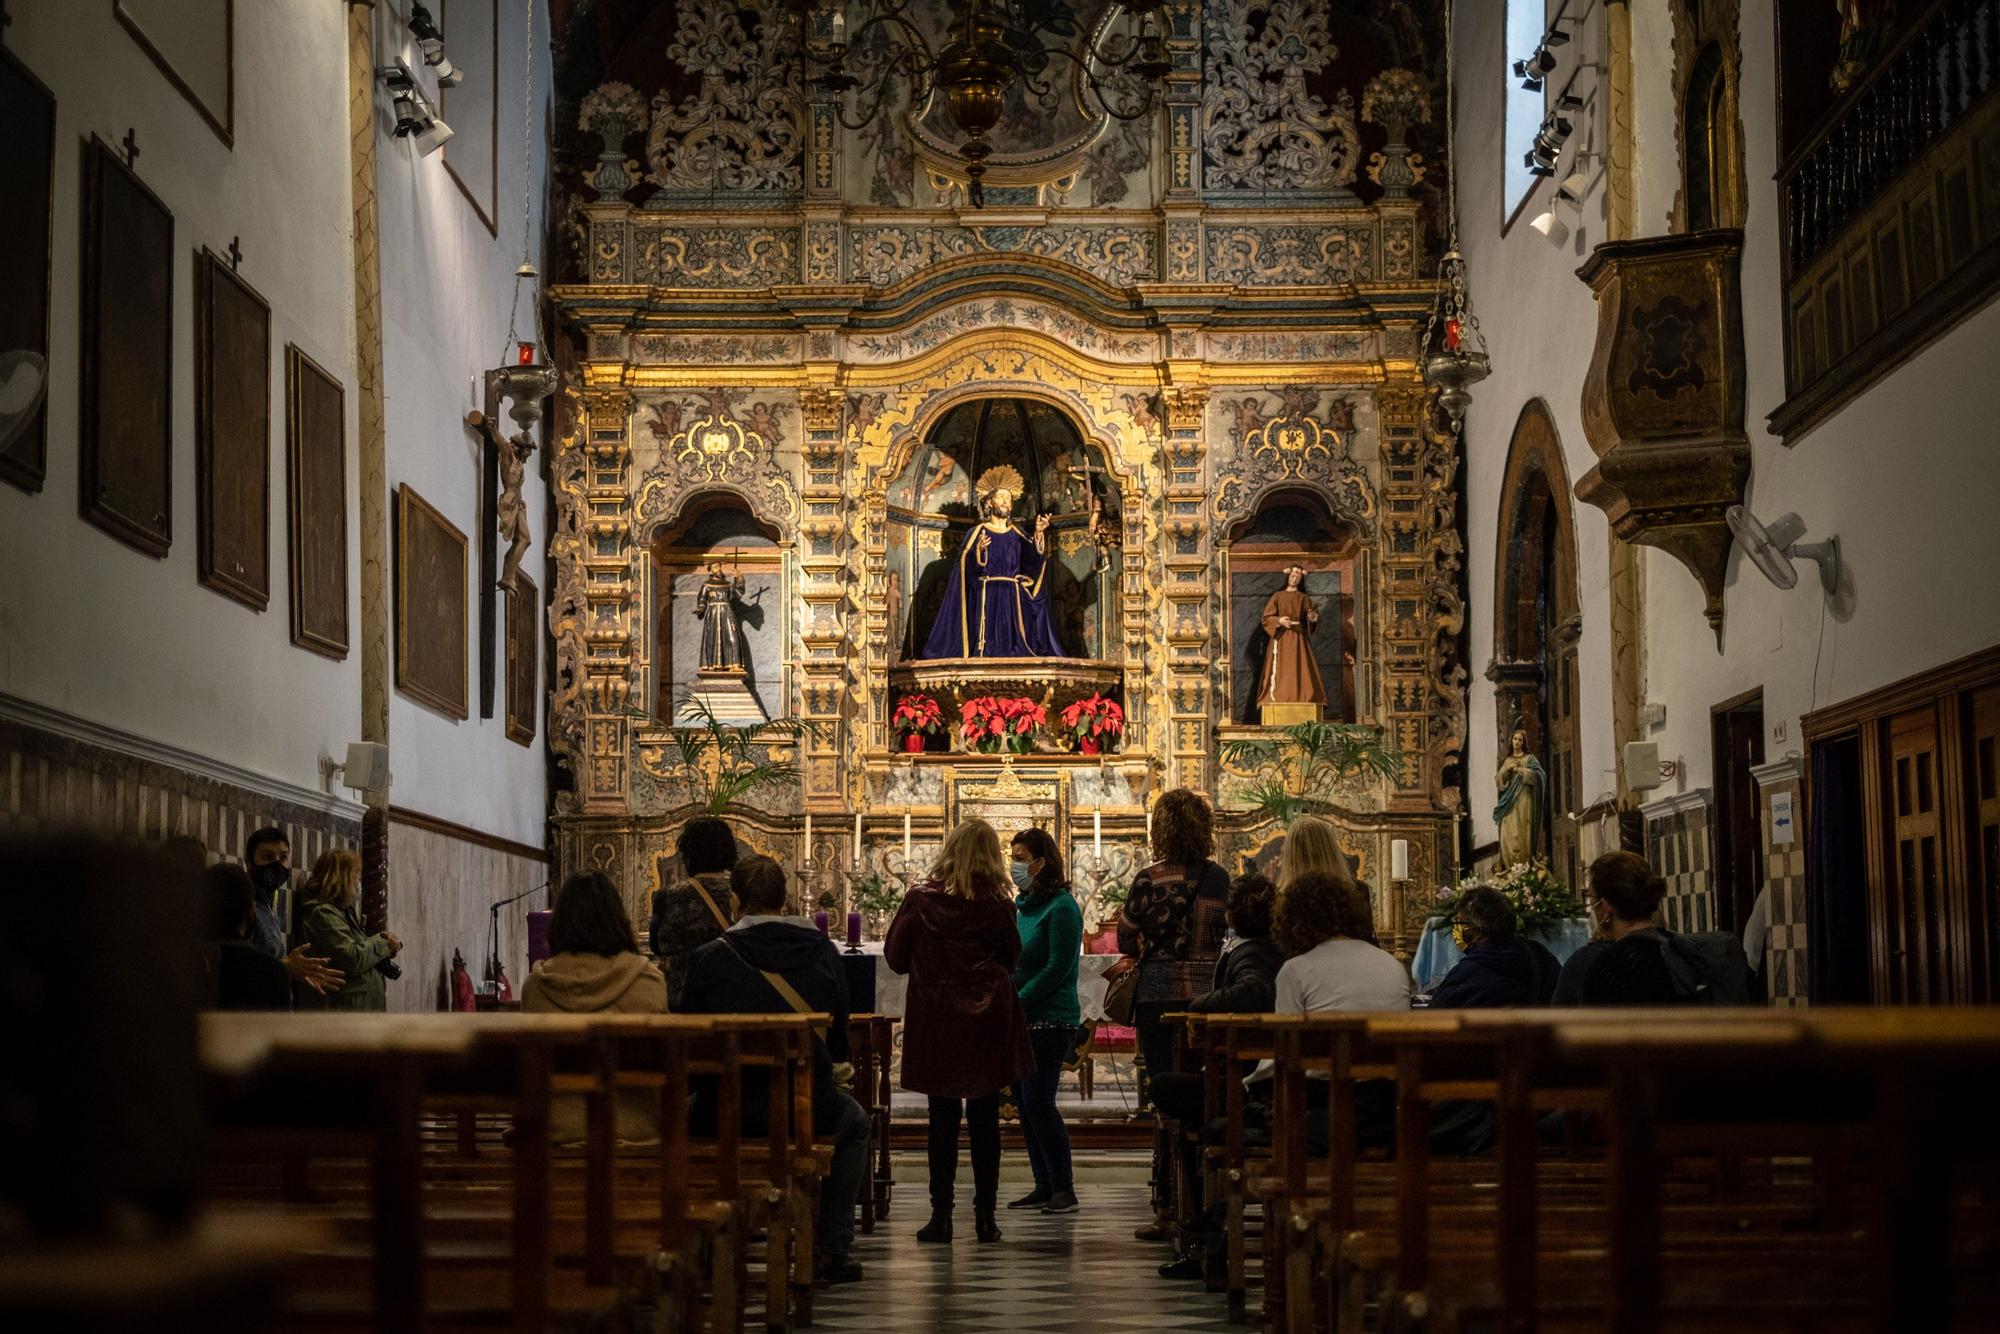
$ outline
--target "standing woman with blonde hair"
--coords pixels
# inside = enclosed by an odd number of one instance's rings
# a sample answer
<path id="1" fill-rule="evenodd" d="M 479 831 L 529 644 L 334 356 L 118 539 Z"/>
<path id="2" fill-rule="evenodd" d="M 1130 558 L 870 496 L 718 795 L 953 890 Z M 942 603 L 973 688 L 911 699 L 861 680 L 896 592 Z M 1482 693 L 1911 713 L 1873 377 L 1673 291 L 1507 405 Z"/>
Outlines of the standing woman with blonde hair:
<path id="1" fill-rule="evenodd" d="M 339 988 L 330 992 L 319 1002 L 324 1008 L 370 1012 L 386 1011 L 386 981 L 377 966 L 401 952 L 402 944 L 392 933 L 369 934 L 363 930 L 357 911 L 360 889 L 361 862 L 357 853 L 346 849 L 332 849 L 318 856 L 301 892 L 305 902 L 299 928 L 314 955 L 323 957 L 346 978 Z"/>
<path id="2" fill-rule="evenodd" d="M 1013 888 L 994 829 L 984 821 L 971 818 L 950 832 L 928 879 L 908 893 L 886 936 L 883 958 L 894 972 L 908 975 L 902 1069 L 903 1088 L 928 1096 L 931 1220 L 916 1235 L 922 1242 L 951 1242 L 960 1117 L 967 1123 L 971 1147 L 976 1232 L 981 1243 L 1000 1240 L 996 1215 L 1000 1156 L 999 1105 L 1002 1090 L 1035 1068 L 1025 1015 L 1012 979 L 1021 949 L 1011 892 Z"/>

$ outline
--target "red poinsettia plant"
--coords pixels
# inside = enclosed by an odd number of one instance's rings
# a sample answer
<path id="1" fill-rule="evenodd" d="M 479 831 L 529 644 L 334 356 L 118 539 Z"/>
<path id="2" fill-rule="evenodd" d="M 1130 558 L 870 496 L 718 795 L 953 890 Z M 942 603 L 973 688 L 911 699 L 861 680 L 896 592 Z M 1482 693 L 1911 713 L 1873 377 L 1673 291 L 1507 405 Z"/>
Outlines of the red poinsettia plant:
<path id="1" fill-rule="evenodd" d="M 1080 752 L 1086 754 L 1097 753 L 1121 735 L 1124 727 L 1124 714 L 1119 703 L 1100 694 L 1094 694 L 1074 702 L 1061 711 L 1060 722 L 1075 741 Z"/>
<path id="2" fill-rule="evenodd" d="M 942 732 L 945 724 L 943 709 L 933 697 L 919 693 L 902 696 L 892 715 L 891 724 L 903 738 L 905 749 L 913 753 L 924 751 L 926 737 Z"/>
<path id="3" fill-rule="evenodd" d="M 966 744 L 976 750 L 991 753 L 1005 749 L 1023 753 L 1030 747 L 1033 733 L 1046 722 L 1046 709 L 1029 698 L 986 696 L 966 700 L 961 707 L 961 734 Z"/>

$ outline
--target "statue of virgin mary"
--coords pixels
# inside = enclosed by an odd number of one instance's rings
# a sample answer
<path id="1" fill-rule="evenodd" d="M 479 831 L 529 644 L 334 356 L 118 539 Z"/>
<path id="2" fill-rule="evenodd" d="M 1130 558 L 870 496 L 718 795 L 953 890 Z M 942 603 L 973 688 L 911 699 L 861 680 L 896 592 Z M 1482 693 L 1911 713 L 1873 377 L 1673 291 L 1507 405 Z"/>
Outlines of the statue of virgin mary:
<path id="1" fill-rule="evenodd" d="M 1019 471 L 1003 464 L 983 473 L 975 486 L 983 520 L 969 532 L 955 564 L 922 654 L 925 659 L 1067 657 L 1056 638 L 1049 612 L 1047 543 L 1048 515 L 1034 521 L 1032 538 L 1012 521 L 1012 510 L 1023 484 Z"/>

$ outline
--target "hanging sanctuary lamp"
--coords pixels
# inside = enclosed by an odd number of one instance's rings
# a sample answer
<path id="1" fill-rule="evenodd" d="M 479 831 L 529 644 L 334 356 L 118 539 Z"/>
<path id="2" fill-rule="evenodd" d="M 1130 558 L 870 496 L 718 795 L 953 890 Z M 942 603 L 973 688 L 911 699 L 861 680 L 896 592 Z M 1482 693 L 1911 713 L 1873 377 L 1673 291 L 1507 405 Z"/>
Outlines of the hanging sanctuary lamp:
<path id="1" fill-rule="evenodd" d="M 1471 401 L 1471 387 L 1491 374 L 1491 363 L 1469 295 L 1466 267 L 1459 245 L 1455 198 L 1456 148 L 1452 48 L 1452 8 L 1448 0 L 1444 8 L 1446 71 L 1446 137 L 1445 206 L 1448 246 L 1439 263 L 1436 295 L 1426 328 L 1421 364 L 1424 381 L 1433 388 L 1455 434 L 1462 430 L 1464 414 Z"/>

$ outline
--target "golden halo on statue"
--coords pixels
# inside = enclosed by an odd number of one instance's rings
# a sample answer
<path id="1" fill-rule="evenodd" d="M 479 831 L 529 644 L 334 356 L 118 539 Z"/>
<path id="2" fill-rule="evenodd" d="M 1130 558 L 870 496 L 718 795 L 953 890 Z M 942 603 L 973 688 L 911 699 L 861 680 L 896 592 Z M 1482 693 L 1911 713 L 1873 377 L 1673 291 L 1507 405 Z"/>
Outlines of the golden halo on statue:
<path id="1" fill-rule="evenodd" d="M 1011 465 L 1002 464 L 989 468 L 978 479 L 974 490 L 982 504 L 992 495 L 1004 489 L 1017 499 L 1023 494 L 1024 480 L 1021 473 Z"/>

